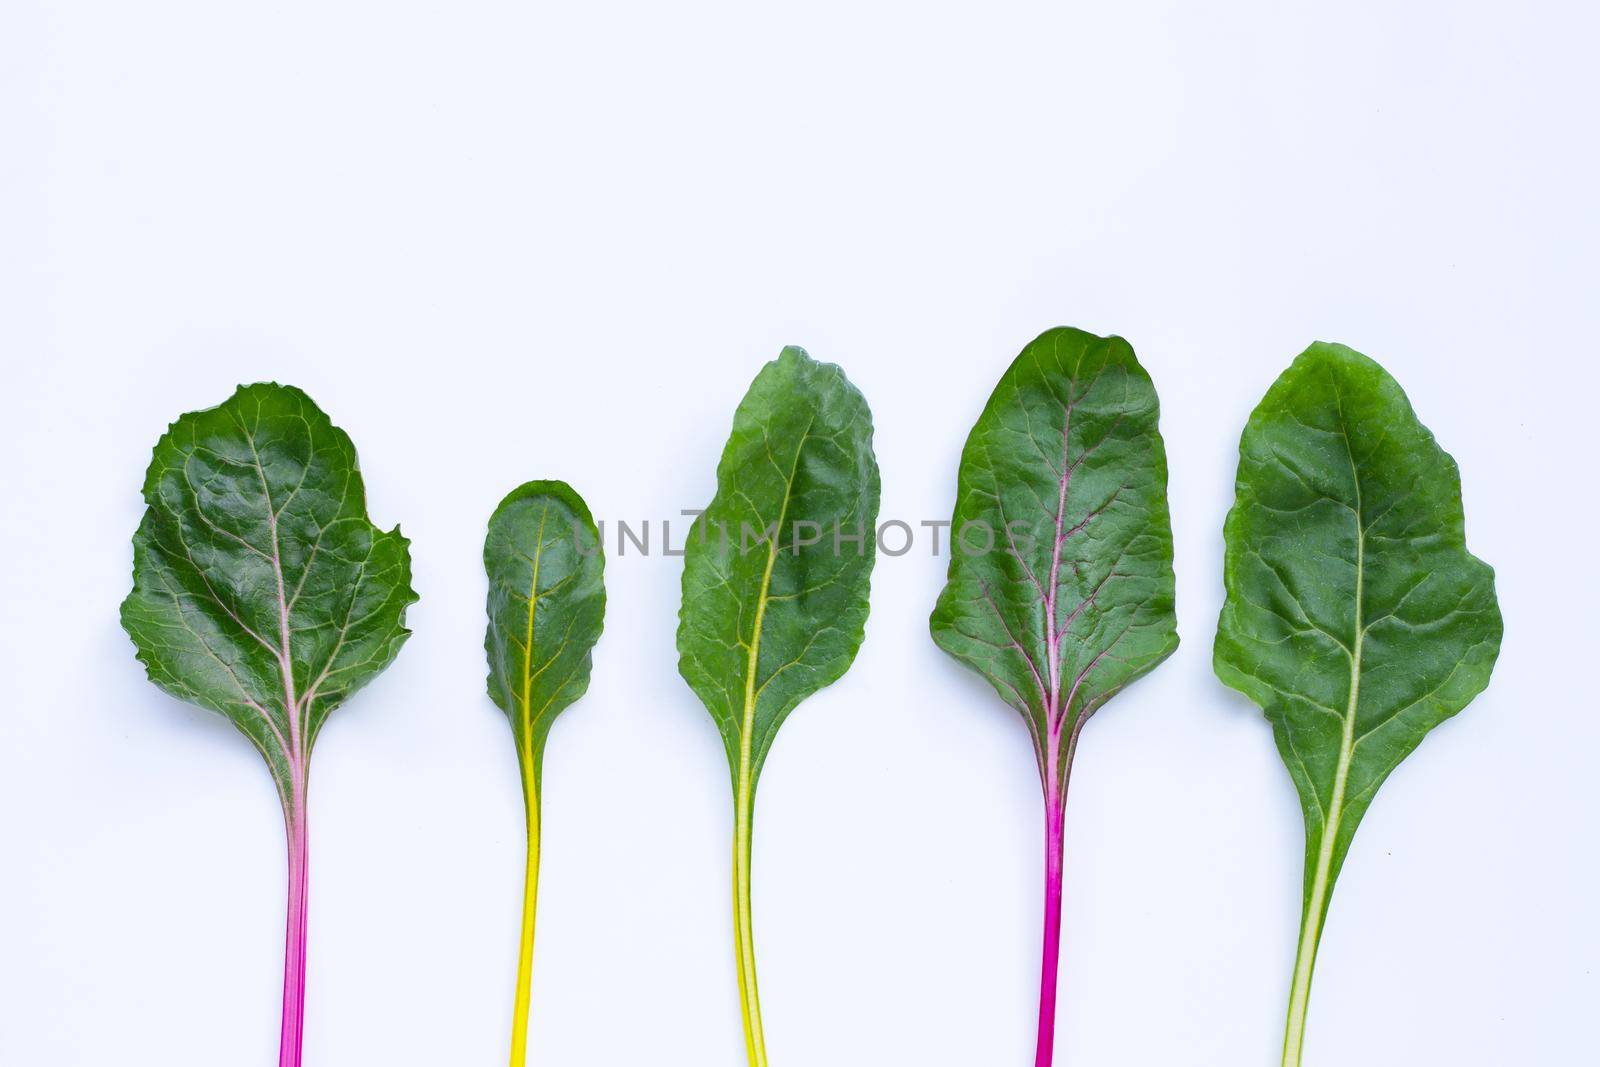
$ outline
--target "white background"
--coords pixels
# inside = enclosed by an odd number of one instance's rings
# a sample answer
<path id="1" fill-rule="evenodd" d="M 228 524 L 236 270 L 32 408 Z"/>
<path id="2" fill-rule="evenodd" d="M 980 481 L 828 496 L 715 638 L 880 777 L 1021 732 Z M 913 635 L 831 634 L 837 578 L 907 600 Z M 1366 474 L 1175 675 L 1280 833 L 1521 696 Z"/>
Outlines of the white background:
<path id="1" fill-rule="evenodd" d="M 1470 547 L 1496 567 L 1507 638 L 1491 688 L 1395 773 L 1363 825 L 1335 897 L 1313 997 L 1307 1065 L 1588 1063 L 1596 979 L 1595 449 L 1597 16 L 1586 3 L 1150 3 L 938 5 L 10 2 L 0 19 L 1 647 L 6 691 L 0 711 L 0 1063 L 48 1066 L 275 1064 L 284 864 L 276 799 L 257 755 L 231 726 L 148 685 L 117 622 L 148 451 L 170 420 L 260 378 L 301 384 L 359 444 L 373 518 L 415 539 L 415 634 L 392 668 L 331 720 L 315 757 L 308 1063 L 314 1067 L 503 1063 L 508 1031 L 523 844 L 511 734 L 483 693 L 481 533 L 499 496 L 528 477 L 567 478 L 605 519 L 657 519 L 706 502 L 734 407 L 761 363 L 792 342 L 844 367 L 874 408 L 886 519 L 948 518 L 961 443 L 995 380 L 1029 338 L 1058 322 L 1128 336 L 1160 389 L 1171 470 L 1182 648 L 1086 729 L 1069 804 L 1060 1060 L 1076 1066 L 1275 1063 L 1300 897 L 1301 814 L 1260 714 L 1213 679 L 1209 649 L 1220 598 L 1220 533 L 1243 419 L 1274 377 L 1311 339 L 1341 340 L 1384 361 L 1463 470 Z M 876 568 L 867 641 L 852 672 L 790 718 L 764 772 L 757 827 L 756 918 L 770 1051 L 778 1067 L 985 1067 L 1032 1062 L 1042 862 L 1040 793 L 1023 723 L 928 639 L 926 620 L 946 567 L 924 543 Z M 557 1067 L 742 1064 L 727 891 L 731 802 L 721 743 L 674 667 L 680 560 L 614 556 L 592 688 L 551 737 L 531 1062 Z"/>

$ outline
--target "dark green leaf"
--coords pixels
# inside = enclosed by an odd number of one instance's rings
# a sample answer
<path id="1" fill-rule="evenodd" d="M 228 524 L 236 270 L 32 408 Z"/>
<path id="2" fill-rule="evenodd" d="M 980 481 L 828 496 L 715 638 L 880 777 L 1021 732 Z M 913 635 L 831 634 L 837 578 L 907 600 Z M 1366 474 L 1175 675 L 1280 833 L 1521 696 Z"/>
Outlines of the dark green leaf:
<path id="1" fill-rule="evenodd" d="M 571 487 L 560 481 L 533 481 L 520 486 L 503 500 L 490 519 L 484 552 L 489 589 L 486 647 L 489 663 L 488 692 L 508 717 L 526 775 L 535 782 L 545 741 L 553 718 L 587 691 L 590 675 L 592 650 L 602 631 L 605 602 L 603 579 L 604 561 L 596 526 L 585 503 Z"/>
<path id="2" fill-rule="evenodd" d="M 483 558 L 489 581 L 486 649 L 489 665 L 488 692 L 512 725 L 523 784 L 528 845 L 510 1063 L 525 1063 L 540 851 L 542 757 L 550 726 L 560 712 L 583 695 L 589 684 L 592 650 L 602 631 L 605 602 L 602 554 L 598 530 L 584 501 L 566 483 L 534 480 L 509 493 L 490 518 Z"/>
<path id="3" fill-rule="evenodd" d="M 289 885 L 280 1063 L 289 1067 L 301 1064 L 306 955 L 307 849 L 306 797 L 311 749 L 328 714 L 390 663 L 409 634 L 403 624 L 406 608 L 418 598 L 411 589 L 408 543 L 396 530 L 385 533 L 369 522 L 354 446 L 301 390 L 274 384 L 244 386 L 219 407 L 182 416 L 157 444 L 143 490 L 148 509 L 134 539 L 134 587 L 122 606 L 122 620 L 152 681 L 172 695 L 226 715 L 263 752 L 284 804 L 289 847 Z"/>
<path id="4" fill-rule="evenodd" d="M 1301 800 L 1306 826 L 1303 932 L 1293 990 L 1285 1063 L 1297 1063 L 1313 961 L 1331 892 L 1357 826 L 1382 782 L 1431 729 L 1463 708 L 1487 685 L 1503 632 L 1491 568 L 1467 552 L 1457 465 L 1419 421 L 1398 384 L 1374 361 L 1341 345 L 1315 344 L 1279 377 L 1250 418 L 1241 440 L 1236 502 L 1226 521 L 1224 573 L 1227 594 L 1214 649 L 1218 677 L 1263 707 Z"/>
<path id="5" fill-rule="evenodd" d="M 714 717 L 726 745 L 735 795 L 735 920 L 739 981 L 747 1049 L 752 1067 L 765 1067 L 766 1057 L 757 990 L 750 910 L 750 860 L 755 782 L 780 724 L 801 700 L 844 675 L 864 639 L 880 480 L 872 446 L 872 425 L 866 402 L 836 366 L 817 363 L 792 346 L 760 372 L 736 413 L 732 432 L 719 464 L 717 492 L 687 543 L 678 643 L 681 673 Z"/>
<path id="6" fill-rule="evenodd" d="M 733 430 L 718 467 L 718 491 L 687 541 L 678 645 L 681 672 L 717 722 L 736 776 L 742 765 L 755 777 L 783 719 L 800 701 L 844 675 L 864 639 L 880 481 L 872 446 L 872 423 L 866 402 L 837 366 L 815 362 L 800 348 L 789 347 L 758 375 L 735 415 Z"/>
<path id="7" fill-rule="evenodd" d="M 1177 647 L 1171 531 L 1166 498 L 1166 460 L 1158 428 L 1158 401 L 1151 382 L 1126 341 L 1058 327 L 1029 344 L 1004 374 L 969 437 L 961 459 L 948 580 L 930 622 L 939 646 L 983 676 L 1028 721 L 1048 783 L 1051 769 L 1084 720 L 1121 688 L 1160 664 Z M 1065 790 L 1065 773 L 1053 785 Z"/>
<path id="8" fill-rule="evenodd" d="M 363 484 L 352 443 L 302 391 L 274 383 L 241 387 L 225 404 L 181 417 L 156 446 L 144 488 L 148 508 L 134 540 L 134 588 L 122 605 L 122 619 L 153 682 L 176 697 L 227 715 L 262 750 L 281 789 L 288 793 L 329 713 L 389 664 L 410 632 L 402 625 L 407 606 L 413 602 L 408 543 L 396 530 L 383 533 L 367 519 Z"/>
<path id="9" fill-rule="evenodd" d="M 1001 698 L 1020 712 L 1031 730 L 1045 794 L 1046 864 L 1044 936 L 1036 1064 L 1052 1063 L 1063 866 L 1063 808 L 1080 730 L 1091 715 L 1123 687 L 1160 664 L 1178 645 L 1174 612 L 1173 546 L 1166 497 L 1166 466 L 1154 387 L 1126 341 L 1059 327 L 1048 331 L 1024 349 L 999 382 L 967 440 L 960 466 L 948 580 L 930 619 L 938 646 L 986 678 Z"/>

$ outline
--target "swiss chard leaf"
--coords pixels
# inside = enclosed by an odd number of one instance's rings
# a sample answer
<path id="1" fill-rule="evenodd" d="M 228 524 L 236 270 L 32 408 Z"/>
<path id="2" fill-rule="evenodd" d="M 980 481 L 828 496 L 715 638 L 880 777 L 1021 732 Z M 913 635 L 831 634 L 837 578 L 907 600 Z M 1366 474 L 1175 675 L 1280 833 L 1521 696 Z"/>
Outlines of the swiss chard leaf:
<path id="1" fill-rule="evenodd" d="M 1060 929 L 1063 812 L 1073 756 L 1085 721 L 1112 696 L 1170 655 L 1178 645 L 1174 607 L 1173 545 L 1166 496 L 1167 473 L 1154 387 L 1125 340 L 1063 328 L 1049 330 L 1025 348 L 1002 377 L 967 440 L 960 464 L 948 580 L 930 619 L 934 639 L 941 648 L 980 674 L 1024 717 L 1034 739 L 1046 806 L 1046 900 L 1037 1058 L 1040 1067 L 1052 1062 Z"/>
<path id="2" fill-rule="evenodd" d="M 554 717 L 585 693 L 590 679 L 591 651 L 602 631 L 605 602 L 602 554 L 598 530 L 583 499 L 567 484 L 557 481 L 533 481 L 516 488 L 500 504 L 490 519 L 483 556 L 488 579 L 486 650 L 489 664 L 488 692 L 512 725 L 524 792 L 528 846 L 511 1052 L 512 1067 L 525 1063 L 540 850 L 541 772 L 545 743 Z"/>
<path id="3" fill-rule="evenodd" d="M 122 621 L 152 682 L 172 695 L 228 716 L 263 754 L 283 801 L 289 838 L 289 915 L 280 1064 L 299 1067 L 303 1021 L 306 915 L 306 792 L 311 751 L 327 715 L 390 663 L 409 634 L 403 625 L 406 608 L 418 598 L 410 586 L 409 543 L 396 531 L 382 532 L 367 518 L 363 483 L 352 443 L 301 390 L 274 384 L 244 386 L 220 406 L 182 416 L 156 444 L 143 492 L 148 508 L 134 538 L 134 584 L 121 609 Z"/>
<path id="4" fill-rule="evenodd" d="M 1290 999 L 1283 1063 L 1299 1064 L 1314 961 L 1331 894 L 1357 826 L 1382 782 L 1432 728 L 1459 711 L 1487 685 L 1503 633 L 1491 568 L 1467 552 L 1458 468 L 1416 417 L 1401 387 L 1376 362 L 1343 346 L 1318 343 L 1307 350 L 1279 377 L 1250 418 L 1241 440 L 1236 501 L 1226 521 L 1224 572 L 1226 594 L 1213 653 L 1217 675 L 1264 709 L 1305 811 L 1306 843 L 1302 928 Z"/>
<path id="5" fill-rule="evenodd" d="M 765 757 L 784 718 L 803 699 L 844 675 L 863 641 L 880 485 L 867 403 L 838 367 L 813 361 L 802 349 L 790 347 L 759 373 L 735 415 L 733 430 L 719 463 L 717 491 L 687 542 L 678 643 L 681 673 L 715 719 L 727 749 L 735 801 L 735 924 L 738 974 L 748 1056 L 753 1067 L 766 1064 L 750 917 L 750 855 L 755 786 Z"/>

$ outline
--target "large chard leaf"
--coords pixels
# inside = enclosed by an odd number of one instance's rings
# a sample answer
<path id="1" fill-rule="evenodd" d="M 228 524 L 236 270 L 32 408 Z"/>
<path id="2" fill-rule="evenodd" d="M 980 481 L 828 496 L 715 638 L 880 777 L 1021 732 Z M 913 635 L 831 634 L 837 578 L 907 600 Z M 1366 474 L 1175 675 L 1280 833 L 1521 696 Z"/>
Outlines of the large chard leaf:
<path id="1" fill-rule="evenodd" d="M 880 485 L 867 403 L 837 366 L 815 363 L 802 349 L 790 347 L 760 372 L 735 414 L 733 430 L 719 464 L 717 492 L 687 543 L 678 644 L 680 671 L 715 719 L 726 746 L 735 798 L 735 919 L 738 973 L 748 1055 L 753 1067 L 766 1064 L 750 924 L 750 852 L 755 786 L 765 757 L 784 718 L 803 699 L 844 675 L 863 640 Z"/>
<path id="2" fill-rule="evenodd" d="M 512 725 L 524 792 L 528 845 L 511 1052 L 512 1067 L 525 1063 L 540 850 L 540 778 L 545 741 L 555 716 L 585 693 L 590 679 L 591 651 L 602 631 L 605 602 L 602 554 L 598 530 L 583 499 L 568 485 L 558 481 L 533 481 L 516 488 L 502 501 L 489 521 L 484 553 L 488 584 L 486 649 L 489 663 L 488 692 Z"/>
<path id="3" fill-rule="evenodd" d="M 1457 466 L 1417 419 L 1402 389 L 1376 362 L 1341 345 L 1315 344 L 1279 377 L 1250 418 L 1241 440 L 1236 502 L 1226 521 L 1224 575 L 1227 595 L 1216 638 L 1214 660 L 1218 677 L 1263 707 L 1301 800 L 1307 827 L 1302 932 L 1292 986 L 1283 1062 L 1300 1061 L 1312 970 L 1332 890 L 1358 824 L 1383 781 L 1433 727 L 1458 712 L 1487 685 L 1503 633 L 1491 568 L 1467 552 Z"/>
<path id="4" fill-rule="evenodd" d="M 985 677 L 1000 696 L 1022 714 L 1033 736 L 1046 803 L 1046 898 L 1037 1061 L 1042 1067 L 1052 1062 L 1060 928 L 1063 810 L 1072 760 L 1083 725 L 1105 701 L 1170 655 L 1176 647 L 1172 537 L 1166 499 L 1166 466 L 1155 389 L 1127 342 L 1063 328 L 1047 331 L 1024 349 L 1001 379 L 969 437 L 961 457 L 948 580 L 930 620 L 934 639 L 942 649 Z"/>
<path id="5" fill-rule="evenodd" d="M 157 443 L 143 490 L 148 509 L 134 538 L 134 587 L 122 606 L 122 620 L 152 681 L 170 694 L 228 716 L 263 754 L 283 800 L 289 835 L 290 911 L 280 1063 L 299 1065 L 304 992 L 307 779 L 311 749 L 328 714 L 390 663 L 409 633 L 403 624 L 406 607 L 417 599 L 411 588 L 408 543 L 397 531 L 380 531 L 366 516 L 364 489 L 353 444 L 302 391 L 291 387 L 261 384 L 242 387 L 219 407 L 183 415 Z"/>

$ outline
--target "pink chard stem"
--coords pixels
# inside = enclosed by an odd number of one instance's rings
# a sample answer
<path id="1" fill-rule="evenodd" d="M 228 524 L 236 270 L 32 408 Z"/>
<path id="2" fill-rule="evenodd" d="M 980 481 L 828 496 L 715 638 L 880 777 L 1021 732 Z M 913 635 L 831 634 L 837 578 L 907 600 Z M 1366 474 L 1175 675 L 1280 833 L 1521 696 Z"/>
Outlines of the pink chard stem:
<path id="1" fill-rule="evenodd" d="M 308 845 L 307 824 L 303 788 L 298 788 L 294 797 L 285 806 L 288 841 L 288 884 L 284 985 L 279 1067 L 301 1067 L 303 1039 L 307 941 Z"/>
<path id="2" fill-rule="evenodd" d="M 1052 789 L 1046 799 L 1046 867 L 1044 923 L 1036 1067 L 1050 1067 L 1053 1060 L 1061 930 L 1063 869 L 1064 797 L 1060 791 Z"/>

